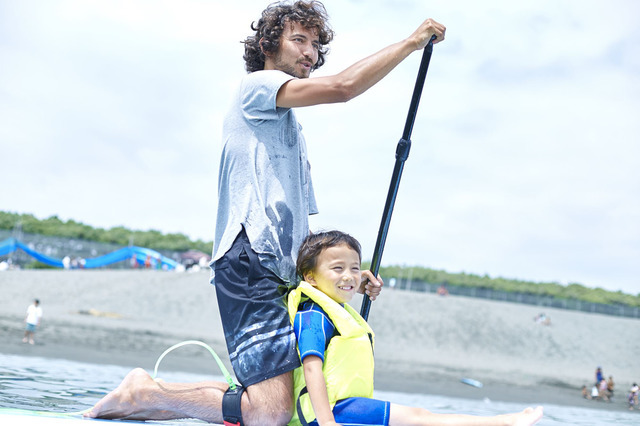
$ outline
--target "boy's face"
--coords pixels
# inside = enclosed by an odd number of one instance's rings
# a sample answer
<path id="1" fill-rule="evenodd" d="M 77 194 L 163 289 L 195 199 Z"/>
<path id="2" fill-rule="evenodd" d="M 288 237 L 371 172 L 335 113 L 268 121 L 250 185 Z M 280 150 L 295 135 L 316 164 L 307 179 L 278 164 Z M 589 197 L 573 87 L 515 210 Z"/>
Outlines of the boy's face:
<path id="1" fill-rule="evenodd" d="M 279 50 L 273 54 L 267 54 L 265 60 L 265 69 L 273 69 L 282 71 L 292 76 L 299 78 L 308 78 L 313 67 L 318 61 L 319 38 L 316 29 L 309 29 L 296 22 L 290 22 L 286 24 L 280 39 Z"/>
<path id="2" fill-rule="evenodd" d="M 324 293 L 340 304 L 350 301 L 361 284 L 361 280 L 360 259 L 357 252 L 344 243 L 337 246 L 331 247 L 322 251 L 317 260 L 316 267 L 312 272 L 305 274 L 305 281 Z"/>

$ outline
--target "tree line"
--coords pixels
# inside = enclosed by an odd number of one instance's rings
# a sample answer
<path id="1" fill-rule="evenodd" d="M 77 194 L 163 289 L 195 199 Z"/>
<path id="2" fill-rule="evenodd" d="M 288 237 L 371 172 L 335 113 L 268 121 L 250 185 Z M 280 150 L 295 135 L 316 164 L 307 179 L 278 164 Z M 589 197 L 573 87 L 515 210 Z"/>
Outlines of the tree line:
<path id="1" fill-rule="evenodd" d="M 411 274 L 412 279 L 429 283 L 484 288 L 509 292 L 515 292 L 566 299 L 574 299 L 593 303 L 618 304 L 640 307 L 640 294 L 634 295 L 626 294 L 620 291 L 614 292 L 598 288 L 590 288 L 578 283 L 563 285 L 556 282 L 536 282 L 464 273 L 450 273 L 445 271 L 417 266 L 388 266 L 380 268 L 380 275 L 387 277 L 406 277 Z M 131 230 L 121 226 L 108 229 L 97 228 L 72 220 L 63 221 L 56 216 L 41 220 L 30 214 L 20 214 L 0 211 L 0 229 L 10 230 L 19 225 L 24 233 L 28 233 L 71 238 L 122 245 L 126 246 L 131 242 L 135 245 L 156 250 L 186 251 L 192 249 L 210 253 L 212 248 L 212 242 L 199 240 L 193 241 L 183 234 L 179 233 L 164 234 L 156 230 L 143 231 Z"/>
<path id="2" fill-rule="evenodd" d="M 156 250 L 169 250 L 181 252 L 192 249 L 201 251 L 209 254 L 212 250 L 212 243 L 200 240 L 193 241 L 186 235 L 179 233 L 164 234 L 156 230 L 141 231 L 137 230 L 131 230 L 121 226 L 115 227 L 109 229 L 97 228 L 72 220 L 64 221 L 55 216 L 40 220 L 31 214 L 22 214 L 0 211 L 0 229 L 12 230 L 18 225 L 26 233 L 79 239 L 98 242 L 115 244 L 125 246 L 131 244 Z"/>
<path id="3" fill-rule="evenodd" d="M 562 299 L 573 299 L 586 302 L 617 305 L 625 305 L 635 307 L 640 307 L 640 294 L 636 295 L 627 294 L 620 291 L 614 292 L 599 288 L 590 288 L 578 283 L 570 283 L 566 286 L 556 282 L 537 282 L 503 278 L 492 278 L 487 275 L 480 275 L 465 273 L 450 273 L 445 271 L 416 266 L 412 267 L 401 266 L 380 267 L 380 275 L 386 277 L 406 277 L 411 276 L 411 280 L 420 281 L 432 284 L 440 284 L 491 289 L 500 291 L 547 296 Z"/>

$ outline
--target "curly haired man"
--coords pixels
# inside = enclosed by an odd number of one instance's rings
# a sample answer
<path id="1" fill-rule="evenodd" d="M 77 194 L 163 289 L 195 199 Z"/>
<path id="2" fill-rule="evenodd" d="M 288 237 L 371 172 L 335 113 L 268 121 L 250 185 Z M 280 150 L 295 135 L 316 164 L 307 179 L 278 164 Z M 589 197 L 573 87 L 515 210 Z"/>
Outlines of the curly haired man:
<path id="1" fill-rule="evenodd" d="M 118 388 L 101 400 L 87 416 L 94 417 L 142 419 L 169 419 L 191 417 L 219 423 L 226 417 L 226 424 L 263 425 L 288 424 L 293 412 L 293 370 L 300 365 L 295 338 L 284 302 L 282 289 L 297 284 L 295 267 L 298 248 L 309 232 L 308 216 L 317 212 L 305 142 L 293 108 L 348 101 L 372 87 L 414 51 L 423 49 L 434 34 L 436 43 L 444 39 L 445 27 L 431 19 L 424 21 L 409 37 L 357 62 L 336 75 L 310 78 L 311 73 L 323 65 L 333 35 L 324 6 L 318 1 L 277 2 L 265 8 L 260 19 L 251 26 L 253 32 L 245 41 L 245 66 L 248 73 L 243 79 L 224 122 L 223 131 L 224 147 L 219 170 L 218 207 L 212 264 L 212 282 L 215 286 L 231 363 L 243 391 L 231 393 L 226 383 L 211 382 L 194 384 L 156 383 L 141 369 L 133 370 Z M 360 290 L 373 299 L 380 293 L 381 282 L 369 273 L 363 273 L 365 279 Z"/>

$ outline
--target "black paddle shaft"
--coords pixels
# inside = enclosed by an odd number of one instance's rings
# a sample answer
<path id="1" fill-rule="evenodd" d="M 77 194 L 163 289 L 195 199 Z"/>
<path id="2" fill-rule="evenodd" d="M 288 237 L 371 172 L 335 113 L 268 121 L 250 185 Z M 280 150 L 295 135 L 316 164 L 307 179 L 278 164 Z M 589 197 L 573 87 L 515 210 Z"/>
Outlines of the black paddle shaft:
<path id="1" fill-rule="evenodd" d="M 437 36 L 433 35 L 430 41 L 424 49 L 422 58 L 404 130 L 402 137 L 398 143 L 396 150 L 396 159 L 391 181 L 379 230 L 370 269 L 374 277 L 378 276 L 382 255 L 388 232 L 394 206 L 397 195 L 404 164 L 409 155 L 411 144 L 410 139 L 418 108 L 433 48 L 432 43 Z M 369 298 L 365 294 L 361 308 L 360 314 L 366 321 L 368 318 L 371 302 Z"/>

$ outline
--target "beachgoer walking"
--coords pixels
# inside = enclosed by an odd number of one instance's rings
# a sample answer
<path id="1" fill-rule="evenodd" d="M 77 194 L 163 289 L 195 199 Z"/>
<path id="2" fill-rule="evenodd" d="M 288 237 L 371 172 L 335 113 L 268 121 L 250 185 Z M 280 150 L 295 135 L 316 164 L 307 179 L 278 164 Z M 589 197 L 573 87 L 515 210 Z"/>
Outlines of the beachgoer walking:
<path id="1" fill-rule="evenodd" d="M 445 27 L 431 19 L 425 20 L 409 37 L 359 61 L 336 75 L 310 78 L 310 73 L 324 64 L 328 46 L 333 37 L 324 6 L 319 1 L 297 1 L 271 4 L 251 27 L 253 32 L 245 41 L 245 67 L 248 73 L 242 81 L 223 124 L 224 147 L 219 171 L 218 208 L 212 265 L 214 283 L 231 361 L 236 376 L 247 392 L 226 393 L 228 384 L 214 382 L 204 385 L 163 383 L 159 388 L 143 370 L 134 370 L 115 391 L 101 400 L 87 416 L 94 417 L 156 419 L 194 417 L 213 422 L 222 422 L 222 407 L 234 407 L 236 419 L 242 418 L 245 424 L 287 424 L 293 412 L 293 370 L 299 366 L 295 338 L 282 297 L 281 289 L 295 282 L 295 259 L 298 248 L 308 233 L 308 215 L 318 213 L 311 178 L 305 140 L 293 109 L 297 107 L 346 102 L 371 88 L 413 52 L 422 50 L 434 35 L 436 44 L 444 39 Z M 373 299 L 380 293 L 381 284 L 370 273 L 365 275 L 368 283 L 360 289 Z"/>
<path id="2" fill-rule="evenodd" d="M 32 345 L 36 342 L 34 339 L 37 327 L 39 326 L 43 315 L 43 311 L 39 300 L 35 299 L 33 303 L 27 307 L 27 313 L 25 319 L 25 331 L 23 339 L 23 343 L 28 343 Z"/>

